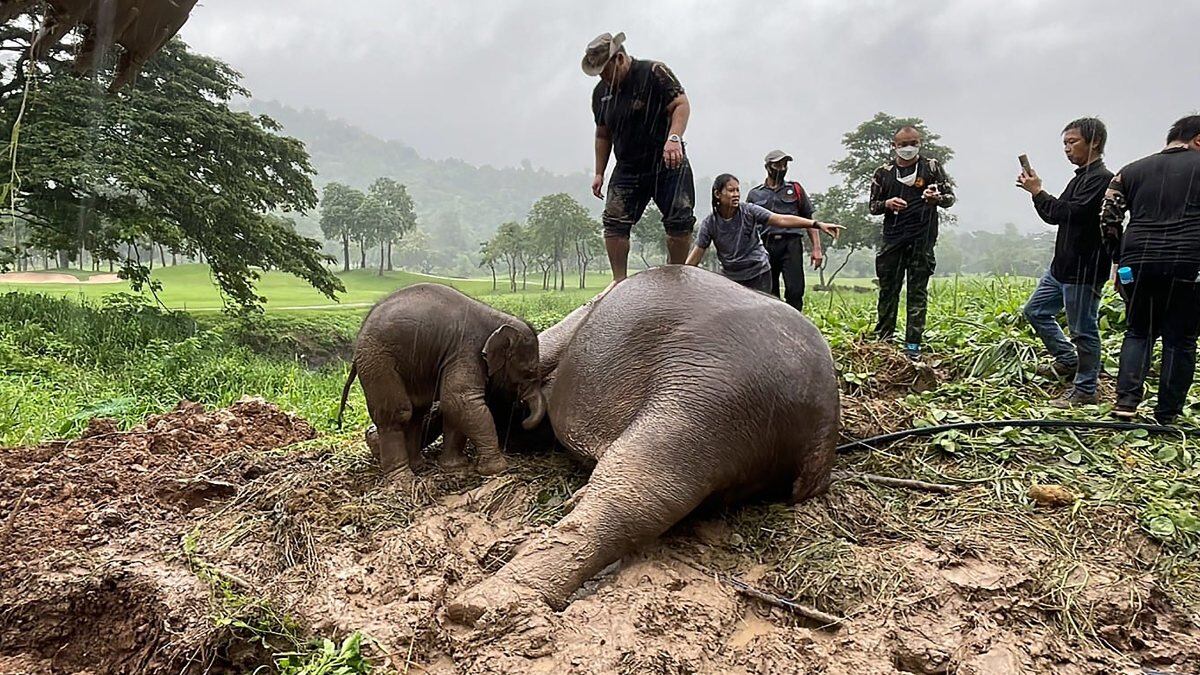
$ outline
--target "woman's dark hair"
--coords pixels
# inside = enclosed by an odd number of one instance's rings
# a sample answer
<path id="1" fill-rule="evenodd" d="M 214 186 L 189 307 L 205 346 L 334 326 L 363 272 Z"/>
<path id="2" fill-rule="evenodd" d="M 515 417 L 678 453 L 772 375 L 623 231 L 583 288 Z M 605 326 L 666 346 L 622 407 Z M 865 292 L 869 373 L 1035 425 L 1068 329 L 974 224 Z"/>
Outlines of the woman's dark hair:
<path id="1" fill-rule="evenodd" d="M 1096 144 L 1096 152 L 1103 155 L 1107 140 L 1107 132 L 1105 124 L 1097 118 L 1088 117 L 1077 119 L 1067 124 L 1061 132 L 1065 134 L 1068 131 L 1074 129 L 1078 131 L 1083 139 L 1090 145 Z"/>
<path id="2" fill-rule="evenodd" d="M 1177 142 L 1178 141 L 1185 142 L 1190 141 L 1198 135 L 1200 135 L 1200 115 L 1190 115 L 1177 120 L 1172 126 L 1167 137 L 1167 143 Z"/>
<path id="3" fill-rule="evenodd" d="M 712 207 L 714 212 L 717 211 L 719 204 L 718 193 L 722 191 L 729 182 L 738 180 L 734 175 L 727 173 L 722 173 L 714 181 L 712 191 Z"/>

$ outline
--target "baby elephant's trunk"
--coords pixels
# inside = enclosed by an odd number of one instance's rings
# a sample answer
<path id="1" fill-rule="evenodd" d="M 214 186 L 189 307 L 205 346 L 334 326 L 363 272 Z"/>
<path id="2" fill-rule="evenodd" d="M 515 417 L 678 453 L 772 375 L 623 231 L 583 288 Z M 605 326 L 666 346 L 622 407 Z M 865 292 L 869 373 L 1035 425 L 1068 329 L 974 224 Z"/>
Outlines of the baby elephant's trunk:
<path id="1" fill-rule="evenodd" d="M 526 394 L 522 396 L 522 400 L 526 404 L 530 411 L 529 415 L 522 421 L 522 427 L 526 430 L 531 430 L 540 425 L 545 415 L 546 407 L 544 396 L 539 386 L 535 386 Z"/>

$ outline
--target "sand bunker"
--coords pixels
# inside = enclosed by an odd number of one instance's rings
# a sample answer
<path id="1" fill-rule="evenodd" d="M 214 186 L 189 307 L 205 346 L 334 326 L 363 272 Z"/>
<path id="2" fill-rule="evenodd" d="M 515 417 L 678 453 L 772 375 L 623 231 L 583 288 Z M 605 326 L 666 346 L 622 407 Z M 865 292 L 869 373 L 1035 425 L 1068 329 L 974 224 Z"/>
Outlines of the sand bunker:
<path id="1" fill-rule="evenodd" d="M 99 284 L 118 283 L 122 281 L 117 274 L 94 274 L 86 279 L 80 279 L 69 274 L 44 272 L 8 272 L 0 275 L 0 283 L 29 284 Z"/>

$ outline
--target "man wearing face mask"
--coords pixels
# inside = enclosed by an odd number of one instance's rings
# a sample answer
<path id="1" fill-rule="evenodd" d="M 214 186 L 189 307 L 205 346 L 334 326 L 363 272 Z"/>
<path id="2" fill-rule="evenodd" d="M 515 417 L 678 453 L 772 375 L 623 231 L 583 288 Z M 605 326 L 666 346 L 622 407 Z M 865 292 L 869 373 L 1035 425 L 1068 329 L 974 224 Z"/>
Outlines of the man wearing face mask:
<path id="1" fill-rule="evenodd" d="M 764 227 L 763 243 L 769 255 L 773 295 L 780 296 L 780 277 L 782 274 L 787 304 L 802 312 L 805 288 L 804 257 L 804 235 L 793 228 L 781 228 L 768 225 Z M 812 219 L 814 210 L 811 199 L 798 182 L 785 181 L 788 165 L 793 158 L 780 150 L 772 150 L 764 159 L 767 175 L 764 183 L 752 189 L 745 200 L 775 213 Z M 814 269 L 820 266 L 823 256 L 818 229 L 809 229 L 806 234 L 811 243 L 811 259 Z"/>
<path id="2" fill-rule="evenodd" d="M 905 126 L 895 133 L 892 142 L 895 159 L 876 170 L 871 185 L 869 211 L 872 215 L 884 215 L 882 243 L 876 258 L 876 270 L 879 284 L 878 321 L 875 331 L 880 340 L 890 340 L 895 333 L 901 287 L 907 280 L 907 305 L 905 353 L 912 360 L 918 360 L 926 317 L 928 281 L 935 269 L 934 249 L 938 234 L 938 209 L 951 207 L 955 200 L 950 179 L 941 164 L 934 159 L 920 156 L 921 133 L 913 126 Z"/>
<path id="3" fill-rule="evenodd" d="M 663 216 L 669 263 L 682 264 L 689 253 L 694 220 L 695 189 L 692 171 L 684 150 L 683 136 L 690 113 L 690 106 L 682 85 L 667 66 L 660 62 L 632 58 L 626 53 L 623 34 L 603 33 L 588 45 L 582 64 L 584 72 L 601 80 L 593 90 L 592 109 L 595 122 L 595 170 L 592 187 L 595 197 L 603 199 L 602 188 L 610 154 L 614 154 L 617 161 L 609 181 L 609 192 L 602 218 L 606 248 L 615 282 L 626 278 L 631 228 L 639 221 L 652 199 Z"/>

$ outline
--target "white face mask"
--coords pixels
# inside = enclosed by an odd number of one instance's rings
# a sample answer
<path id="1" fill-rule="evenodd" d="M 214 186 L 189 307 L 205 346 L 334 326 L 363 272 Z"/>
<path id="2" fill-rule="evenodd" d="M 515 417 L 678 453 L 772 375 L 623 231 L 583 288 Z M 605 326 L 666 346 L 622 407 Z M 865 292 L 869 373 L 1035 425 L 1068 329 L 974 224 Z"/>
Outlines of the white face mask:
<path id="1" fill-rule="evenodd" d="M 919 146 L 903 146 L 896 148 L 895 153 L 901 159 L 907 161 L 914 159 L 919 153 Z"/>

